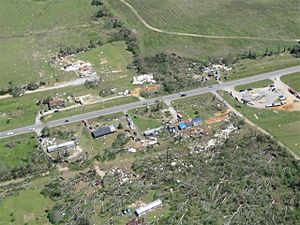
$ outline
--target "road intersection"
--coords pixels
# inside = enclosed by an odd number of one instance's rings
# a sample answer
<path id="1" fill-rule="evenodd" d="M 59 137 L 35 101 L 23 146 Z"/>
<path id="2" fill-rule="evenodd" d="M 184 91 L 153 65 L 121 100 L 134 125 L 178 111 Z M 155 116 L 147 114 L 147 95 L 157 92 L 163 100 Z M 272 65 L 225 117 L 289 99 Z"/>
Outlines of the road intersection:
<path id="1" fill-rule="evenodd" d="M 269 79 L 279 78 L 284 75 L 300 72 L 300 66 L 297 66 L 288 68 L 271 72 L 261 74 L 237 80 L 230 81 L 221 83 L 207 87 L 198 88 L 193 90 L 185 91 L 186 96 L 181 96 L 181 93 L 177 93 L 173 94 L 150 99 L 143 99 L 137 102 L 96 111 L 80 114 L 48 122 L 49 123 L 41 123 L 2 132 L 0 132 L 0 139 L 1 139 L 26 133 L 33 132 L 36 130 L 39 130 L 45 127 L 55 127 L 84 120 L 96 118 L 102 115 L 107 115 L 116 113 L 121 112 L 126 112 L 132 109 L 143 107 L 146 105 L 153 105 L 157 100 L 161 100 L 167 103 L 170 103 L 175 100 L 193 96 L 195 96 L 211 92 L 215 92 L 219 90 L 226 90 L 231 89 L 235 86 L 254 82 L 262 80 Z"/>

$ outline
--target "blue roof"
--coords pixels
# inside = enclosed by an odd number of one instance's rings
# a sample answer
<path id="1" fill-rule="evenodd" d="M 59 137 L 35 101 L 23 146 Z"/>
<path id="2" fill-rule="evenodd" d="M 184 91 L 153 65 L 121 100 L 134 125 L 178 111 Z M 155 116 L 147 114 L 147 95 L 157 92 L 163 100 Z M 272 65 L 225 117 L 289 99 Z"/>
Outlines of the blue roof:
<path id="1" fill-rule="evenodd" d="M 187 127 L 185 123 L 181 123 L 178 125 L 179 129 L 185 129 Z"/>

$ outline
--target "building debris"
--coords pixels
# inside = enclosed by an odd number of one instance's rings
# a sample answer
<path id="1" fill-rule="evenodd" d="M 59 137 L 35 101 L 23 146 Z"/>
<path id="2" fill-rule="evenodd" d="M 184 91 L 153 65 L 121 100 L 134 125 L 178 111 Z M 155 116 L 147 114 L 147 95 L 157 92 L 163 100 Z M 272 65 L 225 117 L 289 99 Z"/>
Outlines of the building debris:
<path id="1" fill-rule="evenodd" d="M 139 85 L 146 84 L 153 84 L 157 82 L 154 79 L 154 78 L 153 74 L 143 74 L 145 75 L 141 75 L 133 77 L 133 84 Z"/>

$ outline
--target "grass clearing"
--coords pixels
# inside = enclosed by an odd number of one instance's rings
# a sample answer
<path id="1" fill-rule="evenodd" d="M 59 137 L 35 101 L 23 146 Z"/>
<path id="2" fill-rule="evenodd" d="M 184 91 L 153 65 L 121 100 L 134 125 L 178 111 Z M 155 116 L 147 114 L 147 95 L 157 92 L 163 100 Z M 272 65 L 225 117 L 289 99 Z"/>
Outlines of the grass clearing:
<path id="1" fill-rule="evenodd" d="M 79 59 L 90 62 L 93 66 L 96 72 L 100 75 L 101 79 L 100 89 L 107 88 L 116 88 L 119 90 L 131 89 L 135 86 L 132 83 L 134 72 L 127 69 L 127 66 L 131 63 L 133 58 L 132 53 L 126 50 L 126 44 L 123 42 L 116 42 L 112 43 L 109 43 L 97 48 L 90 51 L 79 54 L 77 57 Z"/>
<path id="2" fill-rule="evenodd" d="M 135 97 L 129 96 L 131 97 L 123 97 L 111 100 L 106 101 L 102 103 L 97 103 L 89 105 L 85 105 L 85 106 L 72 109 L 65 111 L 61 111 L 57 113 L 52 114 L 44 117 L 44 120 L 45 122 L 71 116 L 79 114 L 93 111 L 100 110 L 108 108 L 114 107 L 131 103 L 138 101 L 139 100 Z"/>
<path id="3" fill-rule="evenodd" d="M 143 0 L 125 0 L 134 6 L 143 18 L 152 26 L 170 31 L 187 32 L 211 35 L 235 35 L 248 36 L 271 37 L 282 37 L 295 38 L 299 37 L 299 31 L 295 31 L 294 27 L 299 26 L 300 22 L 297 16 L 297 9 L 298 3 L 293 0 L 288 0 L 289 4 L 280 2 L 273 0 L 267 0 L 263 2 L 257 0 L 249 2 L 241 1 L 225 1 L 221 2 L 217 0 L 186 0 L 182 1 L 167 0 L 162 2 L 158 0 L 151 1 Z M 250 50 L 263 52 L 267 47 L 270 50 L 276 51 L 278 46 L 284 47 L 295 43 L 280 41 L 265 41 L 212 39 L 189 37 L 158 33 L 147 28 L 141 23 L 130 9 L 120 1 L 108 0 L 106 4 L 113 14 L 122 19 L 128 27 L 135 29 L 138 34 L 139 40 L 139 45 L 144 56 L 148 56 L 163 51 L 171 51 L 180 55 L 203 60 L 207 60 L 211 57 L 230 56 Z M 288 18 L 293 18 L 291 24 L 284 23 L 282 19 L 286 17 L 285 10 L 292 11 Z M 278 20 L 278 24 L 273 22 Z M 278 30 L 278 26 L 283 28 Z"/>
<path id="4" fill-rule="evenodd" d="M 300 63 L 300 58 L 295 58 L 289 54 L 285 54 L 281 55 L 277 55 L 264 57 L 260 57 L 254 60 L 249 59 L 245 59 L 241 60 L 236 64 L 233 65 L 233 70 L 229 72 L 227 76 L 228 80 L 233 80 L 240 79 L 251 76 L 259 74 L 273 71 L 299 65 Z"/>
<path id="5" fill-rule="evenodd" d="M 141 132 L 149 129 L 156 128 L 160 127 L 163 123 L 167 122 L 168 118 L 170 115 L 169 111 L 162 111 L 167 108 L 166 107 L 163 103 L 159 103 L 161 104 L 150 106 L 148 106 L 141 108 L 130 110 L 128 113 L 133 121 L 134 123 Z"/>
<path id="6" fill-rule="evenodd" d="M 250 89 L 248 88 L 262 88 L 267 87 L 273 84 L 274 82 L 271 80 L 261 80 L 263 81 L 259 81 L 247 84 L 236 86 L 235 89 L 237 91 Z"/>
<path id="7" fill-rule="evenodd" d="M 210 119 L 213 115 L 216 112 L 224 110 L 225 108 L 221 102 L 212 94 L 210 93 L 206 93 L 208 94 L 204 94 L 196 96 L 178 100 L 172 102 L 172 104 L 175 110 L 179 113 L 186 119 L 192 119 L 198 117 L 202 118 L 203 119 Z"/>
<path id="8" fill-rule="evenodd" d="M 272 110 L 260 109 L 252 108 L 246 105 L 240 103 L 236 100 L 231 97 L 228 92 L 222 91 L 220 93 L 228 103 L 234 107 L 244 115 L 248 119 L 264 129 L 274 136 L 277 139 L 283 143 L 292 150 L 300 157 L 300 144 L 299 140 L 300 132 L 299 128 L 300 122 L 300 112 L 289 112 Z"/>
<path id="9" fill-rule="evenodd" d="M 281 77 L 281 81 L 282 81 L 299 92 L 300 92 L 300 73 L 296 73 L 287 75 Z"/>
<path id="10" fill-rule="evenodd" d="M 47 214 L 45 212 L 46 209 L 50 209 L 54 204 L 52 200 L 48 198 L 46 198 L 40 193 L 43 187 L 49 180 L 48 178 L 42 178 L 29 183 L 28 182 L 27 188 L 18 192 L 13 195 L 5 197 L 4 199 L 0 199 L 0 224 L 5 224 L 18 225 L 22 224 L 39 225 L 51 225 L 47 218 Z"/>
<path id="11" fill-rule="evenodd" d="M 0 100 L 0 131 L 8 130 L 19 127 L 33 124 L 35 122 L 35 118 L 40 108 L 36 103 L 37 100 L 46 98 L 49 96 L 54 96 L 57 94 L 73 95 L 80 96 L 89 94 L 98 96 L 99 90 L 87 89 L 83 86 L 79 86 L 77 87 L 70 87 L 59 89 L 55 89 L 48 91 L 37 93 L 28 94 L 20 97 L 14 98 L 9 98 Z"/>
<path id="12" fill-rule="evenodd" d="M 36 150 L 38 144 L 36 138 L 34 134 L 30 133 L 31 134 L 23 134 L 18 136 L 6 138 L 0 140 L 0 167 L 4 166 L 7 167 L 12 168 L 17 166 L 23 163 L 23 159 L 24 161 L 30 153 Z"/>

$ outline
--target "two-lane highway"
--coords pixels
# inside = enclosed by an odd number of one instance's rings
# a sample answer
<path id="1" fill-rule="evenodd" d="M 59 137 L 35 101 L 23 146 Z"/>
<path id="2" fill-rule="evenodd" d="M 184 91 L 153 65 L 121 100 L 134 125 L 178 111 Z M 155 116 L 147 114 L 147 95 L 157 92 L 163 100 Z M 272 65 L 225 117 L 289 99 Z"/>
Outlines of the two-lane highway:
<path id="1" fill-rule="evenodd" d="M 151 105 L 155 104 L 156 100 L 161 100 L 165 102 L 171 102 L 178 99 L 194 96 L 210 92 L 215 92 L 219 90 L 222 90 L 235 87 L 235 86 L 254 82 L 267 79 L 271 79 L 278 78 L 281 76 L 298 72 L 300 72 L 300 66 L 297 66 L 288 68 L 271 72 L 236 80 L 231 81 L 214 85 L 207 87 L 199 88 L 183 92 L 187 95 L 182 97 L 180 93 L 177 93 L 151 99 L 147 99 L 132 103 L 128 104 L 105 109 L 77 115 L 57 120 L 52 121 L 44 124 L 37 125 L 33 125 L 15 129 L 3 132 L 0 132 L 0 139 L 25 133 L 32 132 L 37 129 L 40 129 L 46 126 L 50 127 L 54 127 L 83 120 L 91 119 L 99 117 L 101 115 L 106 115 L 121 112 L 125 112 L 132 109 L 143 107 L 146 105 Z"/>

